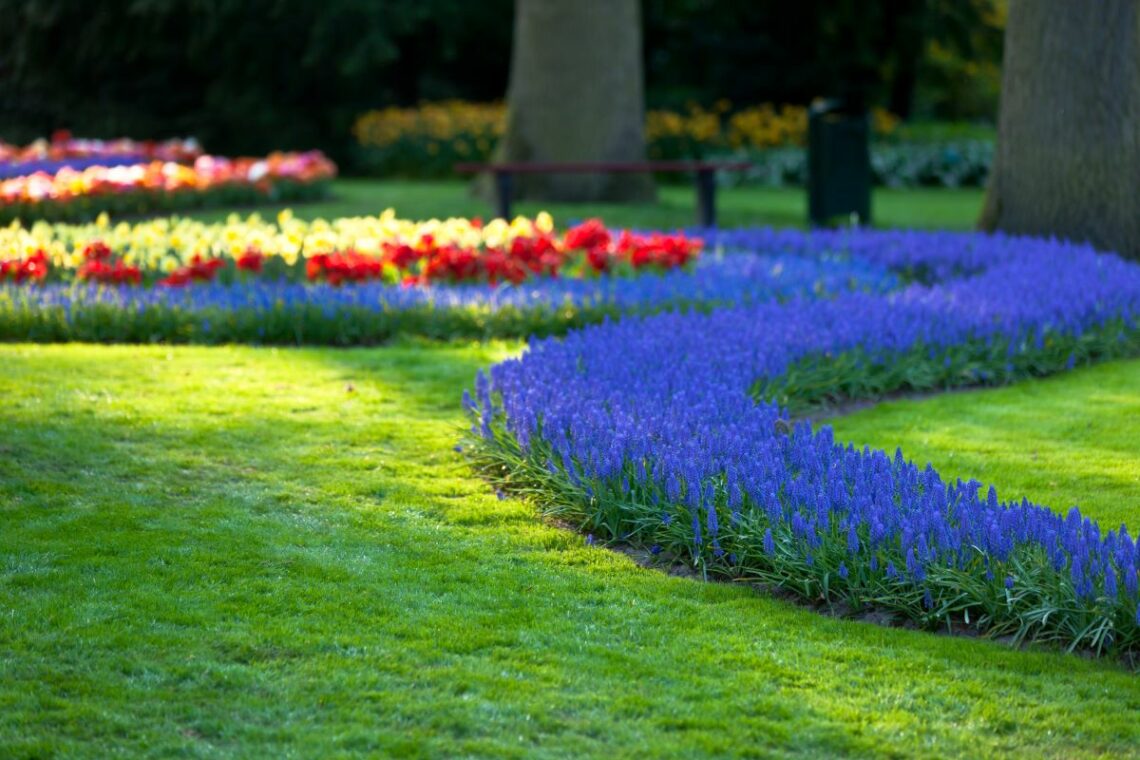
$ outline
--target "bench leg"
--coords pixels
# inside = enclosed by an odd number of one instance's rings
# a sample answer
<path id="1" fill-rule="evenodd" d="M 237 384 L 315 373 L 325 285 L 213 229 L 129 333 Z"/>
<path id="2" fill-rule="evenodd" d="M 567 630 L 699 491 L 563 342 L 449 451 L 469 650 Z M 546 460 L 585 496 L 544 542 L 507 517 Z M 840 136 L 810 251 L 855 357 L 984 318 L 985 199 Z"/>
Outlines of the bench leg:
<path id="1" fill-rule="evenodd" d="M 508 172 L 496 172 L 495 177 L 497 204 L 497 216 L 508 221 L 511 219 L 511 210 L 513 187 L 513 176 Z"/>
<path id="2" fill-rule="evenodd" d="M 696 171 L 697 221 L 700 227 L 711 228 L 716 226 L 716 214 L 715 197 L 716 191 L 715 172 L 709 168 Z"/>

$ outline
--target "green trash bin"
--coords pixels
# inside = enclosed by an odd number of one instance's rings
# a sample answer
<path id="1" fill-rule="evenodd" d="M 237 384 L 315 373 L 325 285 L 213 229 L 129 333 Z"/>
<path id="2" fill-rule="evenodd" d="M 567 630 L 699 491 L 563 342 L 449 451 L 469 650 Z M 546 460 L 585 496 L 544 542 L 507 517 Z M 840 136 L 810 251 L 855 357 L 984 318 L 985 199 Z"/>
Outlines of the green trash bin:
<path id="1" fill-rule="evenodd" d="M 871 222 L 871 173 L 869 147 L 869 116 L 864 108 L 842 100 L 816 100 L 809 109 L 808 140 L 808 169 L 809 221 L 814 226 L 824 226 L 838 217 L 848 218 L 855 215 L 860 226 Z"/>

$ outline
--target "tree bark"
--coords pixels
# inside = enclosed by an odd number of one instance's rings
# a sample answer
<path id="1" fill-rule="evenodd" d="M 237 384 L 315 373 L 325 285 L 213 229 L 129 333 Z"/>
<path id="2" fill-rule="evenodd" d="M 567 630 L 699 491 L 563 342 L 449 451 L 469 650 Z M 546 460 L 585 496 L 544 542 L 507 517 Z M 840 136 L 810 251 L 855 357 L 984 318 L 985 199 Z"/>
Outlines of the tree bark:
<path id="1" fill-rule="evenodd" d="M 506 132 L 496 152 L 497 162 L 578 161 L 645 161 L 644 108 L 640 0 L 516 0 L 514 37 L 509 88 Z M 655 195 L 651 174 L 566 174 L 562 175 L 515 175 L 515 195 L 522 198 L 553 201 L 650 201 Z"/>
<path id="2" fill-rule="evenodd" d="M 1010 0 L 1005 42 L 998 142 L 985 205 L 979 223 L 983 229 L 1062 237 L 1082 241 L 1135 258 L 1140 257 L 1140 214 L 1136 205 L 1140 194 L 1140 0 L 1101 0 L 1077 3 L 1070 0 Z"/>

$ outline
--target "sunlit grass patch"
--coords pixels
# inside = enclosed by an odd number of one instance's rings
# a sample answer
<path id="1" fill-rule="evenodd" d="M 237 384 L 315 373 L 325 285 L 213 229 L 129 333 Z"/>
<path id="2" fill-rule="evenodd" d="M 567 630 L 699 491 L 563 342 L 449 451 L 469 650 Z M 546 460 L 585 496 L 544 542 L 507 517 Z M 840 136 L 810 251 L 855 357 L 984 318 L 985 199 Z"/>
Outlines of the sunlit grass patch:
<path id="1" fill-rule="evenodd" d="M 497 498 L 452 449 L 465 422 L 457 398 L 477 369 L 519 350 L 518 343 L 439 345 L 417 343 L 372 350 L 46 346 L 0 346 L 0 746 L 0 755 L 364 756 L 873 755 L 915 756 L 1129 755 L 1140 745 L 1140 679 L 1118 665 L 822 617 L 741 587 L 668 577 L 541 521 L 528 503 Z"/>
<path id="2" fill-rule="evenodd" d="M 1000 389 L 943 394 L 920 399 L 892 401 L 849 415 L 829 420 L 839 440 L 891 450 L 899 446 L 907 458 L 923 463 L 929 461 L 947 477 L 974 478 L 997 487 L 1003 498 L 1025 497 L 1063 512 L 1075 504 L 1106 528 L 1115 528 L 1124 522 L 1134 534 L 1140 526 L 1140 361 L 1124 361 L 1086 368 L 1038 381 L 1021 383 Z"/>

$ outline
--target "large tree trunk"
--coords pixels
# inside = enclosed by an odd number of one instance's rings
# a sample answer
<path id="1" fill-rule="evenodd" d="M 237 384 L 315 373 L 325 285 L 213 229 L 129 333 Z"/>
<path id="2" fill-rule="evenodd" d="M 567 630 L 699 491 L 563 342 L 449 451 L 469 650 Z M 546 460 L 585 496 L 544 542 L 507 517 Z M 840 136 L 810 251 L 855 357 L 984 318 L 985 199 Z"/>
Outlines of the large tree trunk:
<path id="1" fill-rule="evenodd" d="M 508 97 L 508 122 L 496 156 L 497 161 L 518 162 L 565 161 L 641 161 L 645 159 L 644 110 L 640 0 L 516 0 L 515 25 Z M 515 175 L 515 194 L 524 198 L 555 201 L 646 201 L 654 198 L 652 177 L 643 174 Z"/>
<path id="2" fill-rule="evenodd" d="M 980 223 L 984 229 L 1057 236 L 1082 241 L 1132 257 L 1140 257 L 1140 57 L 1140 0 L 1010 0 L 1005 45 L 998 142 L 993 170 Z"/>

